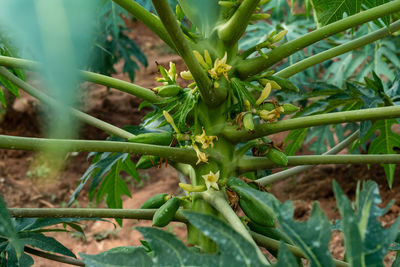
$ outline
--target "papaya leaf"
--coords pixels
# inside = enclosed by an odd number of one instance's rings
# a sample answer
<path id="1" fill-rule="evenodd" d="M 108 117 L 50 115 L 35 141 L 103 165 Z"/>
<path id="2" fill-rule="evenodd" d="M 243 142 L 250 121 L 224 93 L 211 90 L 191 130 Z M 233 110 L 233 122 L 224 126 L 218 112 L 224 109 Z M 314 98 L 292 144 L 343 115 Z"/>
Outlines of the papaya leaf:
<path id="1" fill-rule="evenodd" d="M 275 266 L 278 267 L 298 267 L 299 265 L 292 253 L 291 253 L 287 247 L 284 242 L 281 241 L 279 246 L 278 261 Z"/>
<path id="2" fill-rule="evenodd" d="M 311 215 L 308 221 L 304 222 L 298 222 L 293 219 L 293 214 L 294 210 L 293 205 L 290 201 L 288 201 L 281 205 L 275 205 L 275 212 L 280 225 L 282 229 L 294 242 L 299 247 L 300 247 L 310 262 L 310 266 L 325 266 L 323 267 L 335 266 L 331 255 L 329 251 L 329 243 L 331 236 L 330 224 L 326 216 L 321 209 L 318 203 L 314 203 Z"/>
<path id="3" fill-rule="evenodd" d="M 217 23 L 221 15 L 221 11 L 222 9 L 218 2 L 214 0 L 204 0 L 200 1 L 196 0 L 178 0 L 181 7 L 183 11 L 187 17 L 199 30 L 201 34 L 205 37 L 209 37 Z M 200 9 L 203 12 L 199 12 Z"/>
<path id="4" fill-rule="evenodd" d="M 391 245 L 395 241 L 400 223 L 399 217 L 390 228 L 385 229 L 377 219 L 387 212 L 393 202 L 383 209 L 377 206 L 382 202 L 379 194 L 378 185 L 372 181 L 368 181 L 364 182 L 362 190 L 357 190 L 356 201 L 354 206 L 343 192 L 337 182 L 333 180 L 333 188 L 338 207 L 342 218 L 341 227 L 344 237 L 346 253 L 346 258 L 351 266 L 384 266 L 383 260 Z"/>
<path id="5" fill-rule="evenodd" d="M 23 252 L 23 243 L 19 240 L 16 228 L 9 214 L 5 203 L 2 197 L 0 195 L 0 236 L 5 239 L 2 243 L 6 243 L 8 246 L 2 246 L 4 252 L 5 249 L 8 256 L 8 260 L 11 261 L 11 258 L 16 260 L 12 261 L 18 263 L 21 259 Z"/>
<path id="6" fill-rule="evenodd" d="M 108 208 L 112 208 L 121 209 L 122 207 L 122 195 L 127 195 L 125 196 L 131 197 L 130 191 L 125 182 L 120 175 L 122 168 L 123 163 L 121 159 L 112 166 L 111 170 L 104 178 L 97 192 L 96 199 L 98 203 L 106 195 L 106 203 Z M 122 225 L 122 219 L 115 219 L 121 227 Z"/>
<path id="7" fill-rule="evenodd" d="M 315 15 L 314 16 L 319 27 L 326 25 L 339 20 L 343 18 L 344 14 L 350 16 L 360 12 L 361 11 L 362 3 L 366 4 L 366 8 L 371 8 L 382 4 L 388 2 L 388 0 L 375 0 L 365 1 L 343 0 L 335 0 L 331 1 L 321 0 L 311 0 L 312 6 L 313 6 Z"/>
<path id="8" fill-rule="evenodd" d="M 285 154 L 289 156 L 291 156 L 295 154 L 300 147 L 301 149 L 304 140 L 306 136 L 308 129 L 309 128 L 306 128 L 302 129 L 298 129 L 290 131 L 286 138 L 285 137 L 284 143 L 287 144 L 285 148 Z"/>
<path id="9" fill-rule="evenodd" d="M 333 138 L 333 134 L 330 128 L 330 125 L 326 125 L 328 126 L 324 126 L 314 127 L 306 139 L 306 143 L 307 142 L 311 141 L 315 136 L 316 138 L 317 139 L 310 144 L 309 149 L 313 151 L 317 154 L 321 154 L 326 151 L 327 145 L 331 147 L 335 146 L 335 142 Z"/>
<path id="10" fill-rule="evenodd" d="M 380 132 L 378 136 L 374 139 L 369 147 L 368 152 L 370 154 L 396 154 L 395 147 L 400 148 L 400 135 L 392 131 L 392 126 L 399 123 L 396 119 L 391 119 L 389 120 L 383 120 L 379 121 L 372 125 L 368 132 L 365 135 L 361 142 L 365 142 L 370 137 L 375 135 L 376 131 Z M 395 164 L 382 164 L 383 168 L 384 167 L 389 186 L 390 187 L 392 186 L 394 177 Z"/>
<path id="11" fill-rule="evenodd" d="M 140 266 L 147 267 L 154 266 L 150 257 L 146 253 L 143 247 L 137 246 L 139 247 L 117 247 L 103 252 L 96 255 L 90 255 L 82 253 L 78 253 L 87 267 L 132 267 Z"/>
<path id="12" fill-rule="evenodd" d="M 101 253 L 97 255 L 90 255 L 79 253 L 87 267 L 95 266 L 97 267 L 130 266 L 217 266 L 265 266 L 259 259 L 255 247 L 242 236 L 225 223 L 215 217 L 208 215 L 193 212 L 185 211 L 184 216 L 202 233 L 215 241 L 218 245 L 219 250 L 218 253 L 212 254 L 201 253 L 198 251 L 188 247 L 173 234 L 156 228 L 144 227 L 135 228 L 143 235 L 146 240 L 146 249 L 142 246 L 134 247 L 121 247 L 112 249 Z"/>
<path id="13" fill-rule="evenodd" d="M 71 257 L 76 258 L 76 256 L 67 248 L 55 239 L 53 237 L 49 237 L 42 234 L 29 232 L 21 232 L 23 233 L 19 233 L 20 242 L 24 244 L 25 245 L 29 245 L 38 248 L 42 250 L 60 254 Z"/>

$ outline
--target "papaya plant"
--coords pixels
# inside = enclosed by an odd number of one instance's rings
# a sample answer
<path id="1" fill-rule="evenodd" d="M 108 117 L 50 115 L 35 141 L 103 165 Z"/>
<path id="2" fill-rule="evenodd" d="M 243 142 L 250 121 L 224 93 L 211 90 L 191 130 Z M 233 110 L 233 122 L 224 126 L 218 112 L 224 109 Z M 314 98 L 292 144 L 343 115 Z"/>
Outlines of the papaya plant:
<path id="1" fill-rule="evenodd" d="M 292 82 L 288 78 L 325 61 L 385 38 L 386 42 L 398 38 L 400 1 L 329 1 L 321 0 L 301 1 L 311 6 L 318 28 L 287 42 L 285 38 L 289 31 L 283 28 L 267 32 L 262 42 L 243 51 L 238 45 L 248 26 L 258 20 L 268 20 L 271 15 L 262 9 L 269 0 L 215 1 L 179 0 L 175 10 L 171 9 L 168 0 L 152 0 L 157 16 L 149 12 L 133 0 L 113 0 L 148 27 L 184 60 L 187 70 L 178 73 L 173 61 L 166 67 L 159 65 L 158 86 L 150 89 L 103 75 L 85 71 L 75 71 L 79 79 L 105 85 L 143 99 L 141 106 L 153 107 L 141 125 L 122 129 L 70 107 L 65 111 L 79 120 L 109 133 L 111 137 L 105 141 L 46 138 L 29 138 L 0 135 L 0 148 L 42 151 L 51 148 L 64 151 L 91 151 L 92 164 L 80 180 L 77 189 L 71 197 L 70 204 L 74 202 L 85 185 L 89 185 L 89 197 L 99 202 L 105 197 L 108 209 L 35 209 L 13 208 L 6 210 L 4 202 L 0 201 L 0 261 L 7 266 L 30 266 L 33 262 L 28 253 L 80 266 L 302 266 L 305 258 L 310 266 L 383 266 L 383 259 L 389 250 L 397 250 L 399 219 L 387 230 L 376 220 L 389 209 L 377 206 L 381 201 L 376 183 L 370 181 L 358 186 L 356 200 L 353 205 L 334 181 L 333 188 L 342 220 L 332 226 L 317 202 L 309 218 L 305 223 L 294 220 L 292 202 L 281 203 L 268 190 L 268 186 L 320 164 L 383 164 L 390 187 L 395 176 L 395 167 L 400 161 L 396 148 L 400 148 L 400 135 L 391 130 L 400 117 L 398 77 L 388 82 L 373 72 L 362 81 L 347 82 L 343 87 L 321 85 L 316 81 L 307 85 L 312 90 L 306 91 L 303 84 Z M 153 227 L 137 227 L 145 239 L 140 246 L 120 247 L 94 255 L 80 254 L 80 261 L 57 241 L 52 240 L 53 247 L 44 245 L 46 227 L 60 222 L 75 228 L 85 218 L 115 218 L 121 226 L 123 219 L 144 219 L 153 221 Z M 177 185 L 184 193 L 174 196 L 165 193 L 153 196 L 137 210 L 122 209 L 121 195 L 131 196 L 131 192 L 119 174 L 123 171 L 139 180 L 137 169 L 149 168 L 168 163 L 187 179 Z M 41 70 L 47 66 L 39 62 L 0 55 L 0 75 L 49 106 L 66 106 L 14 75 L 9 69 Z M 333 47 L 275 70 L 292 55 L 335 34 L 350 30 L 357 32 L 357 27 L 371 21 L 380 27 L 353 40 L 337 44 Z M 313 126 L 323 143 L 326 139 L 331 148 L 316 155 L 294 156 L 305 139 L 306 131 Z M 346 259 L 334 259 L 329 251 L 329 241 L 334 230 L 342 231 L 346 252 Z M 187 246 L 173 235 L 156 228 L 168 225 L 173 220 L 187 225 Z M 371 140 L 367 154 L 335 155 L 349 146 L 354 150 Z M 269 135 L 290 130 L 286 148 L 268 139 Z M 343 141 L 336 144 L 330 133 L 330 126 L 339 127 L 338 133 Z M 142 155 L 138 162 L 132 162 L 130 154 Z M 273 168 L 295 167 L 271 174 Z M 266 248 L 272 256 L 266 257 L 260 247 Z M 59 220 L 44 219 L 39 217 L 57 217 Z M 238 217 L 238 208 L 246 215 Z"/>

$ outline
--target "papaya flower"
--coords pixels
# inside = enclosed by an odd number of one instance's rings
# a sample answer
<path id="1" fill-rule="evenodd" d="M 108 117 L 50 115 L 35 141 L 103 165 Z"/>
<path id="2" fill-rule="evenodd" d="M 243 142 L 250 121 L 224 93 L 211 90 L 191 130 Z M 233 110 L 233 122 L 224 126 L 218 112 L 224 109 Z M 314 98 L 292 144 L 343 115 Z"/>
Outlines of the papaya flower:
<path id="1" fill-rule="evenodd" d="M 211 170 L 210 173 L 205 175 L 202 175 L 202 177 L 205 181 L 205 183 L 208 191 L 211 187 L 214 188 L 215 190 L 219 190 L 218 182 L 220 174 L 220 171 L 218 171 L 214 174 Z"/>
<path id="2" fill-rule="evenodd" d="M 218 137 L 216 136 L 207 136 L 204 129 L 203 128 L 203 133 L 200 135 L 196 135 L 195 138 L 195 142 L 200 143 L 202 144 L 202 148 L 204 149 L 208 148 L 208 147 L 210 144 L 213 149 L 213 141 L 214 139 L 218 140 Z"/>
<path id="3" fill-rule="evenodd" d="M 196 162 L 196 166 L 197 165 L 202 162 L 207 163 L 208 163 L 208 158 L 207 154 L 201 151 L 200 150 L 196 144 L 194 143 L 193 142 L 192 146 L 195 151 L 197 155 L 198 161 Z"/>
<path id="4" fill-rule="evenodd" d="M 233 67 L 227 64 L 226 65 L 227 57 L 227 52 L 225 52 L 224 56 L 222 59 L 218 59 L 218 57 L 214 62 L 214 67 L 208 71 L 212 78 L 216 80 L 217 80 L 222 76 L 224 76 L 229 82 L 228 73 L 232 68 Z"/>
<path id="5" fill-rule="evenodd" d="M 271 111 L 263 110 L 259 114 L 261 118 L 265 121 L 272 122 L 276 121 L 280 116 L 281 113 L 284 112 L 284 108 L 281 106 L 280 106 Z"/>

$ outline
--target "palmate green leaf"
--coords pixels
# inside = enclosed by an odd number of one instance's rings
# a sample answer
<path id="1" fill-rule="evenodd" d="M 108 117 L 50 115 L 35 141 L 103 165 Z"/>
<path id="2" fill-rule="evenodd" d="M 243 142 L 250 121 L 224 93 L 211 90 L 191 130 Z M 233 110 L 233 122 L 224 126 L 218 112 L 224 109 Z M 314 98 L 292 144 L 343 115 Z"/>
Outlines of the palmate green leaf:
<path id="1" fill-rule="evenodd" d="M 87 267 L 138 267 L 149 267 L 153 266 L 151 259 L 146 253 L 143 247 L 137 246 L 139 247 L 117 247 L 101 253 L 96 255 L 90 255 L 82 253 L 78 253 Z"/>
<path id="2" fill-rule="evenodd" d="M 9 214 L 5 203 L 2 197 L 0 195 L 0 236 L 7 241 L 0 242 L 0 244 L 7 243 L 7 246 L 3 246 L 10 258 L 10 253 L 15 256 L 15 261 L 18 263 L 23 253 L 23 243 L 18 239 L 17 231 L 11 218 Z"/>
<path id="3" fill-rule="evenodd" d="M 294 242 L 299 247 L 300 247 L 310 262 L 311 267 L 315 266 L 324 267 L 335 266 L 331 255 L 329 251 L 329 243 L 331 236 L 330 224 L 326 216 L 321 209 L 318 203 L 314 203 L 311 215 L 308 221 L 304 222 L 298 222 L 293 219 L 294 210 L 293 205 L 290 201 L 288 201 L 281 205 L 276 205 L 274 207 L 277 218 L 282 229 Z"/>
<path id="4" fill-rule="evenodd" d="M 339 20 L 343 18 L 344 12 L 349 16 L 360 12 L 362 0 L 334 0 L 330 1 L 322 0 L 311 0 L 312 5 L 314 10 L 314 16 L 319 27 L 326 25 Z"/>
<path id="5" fill-rule="evenodd" d="M 379 130 L 379 136 L 374 139 L 369 147 L 368 152 L 370 154 L 396 154 L 396 151 L 393 149 L 396 147 L 400 148 L 400 135 L 392 131 L 392 126 L 399 123 L 396 119 L 391 119 L 389 120 L 383 120 L 379 121 L 372 125 L 372 126 L 361 141 L 362 143 L 366 141 L 370 137 L 374 135 Z M 386 176 L 388 181 L 389 187 L 391 187 L 394 179 L 395 164 L 382 164 L 385 170 Z"/>
<path id="6" fill-rule="evenodd" d="M 205 37 L 209 37 L 220 18 L 222 9 L 218 2 L 214 0 L 204 0 L 200 1 L 196 0 L 178 0 L 179 3 L 183 11 L 187 17 L 199 30 L 201 34 Z"/>
<path id="7" fill-rule="evenodd" d="M 357 193 L 355 205 L 353 205 L 341 189 L 337 182 L 333 180 L 333 188 L 338 207 L 342 218 L 341 225 L 341 230 L 344 234 L 346 258 L 350 265 L 355 267 L 374 266 L 384 266 L 383 260 L 391 244 L 395 241 L 400 223 L 399 217 L 390 228 L 385 229 L 377 219 L 388 211 L 393 202 L 383 209 L 377 206 L 382 202 L 379 194 L 378 185 L 372 181 L 366 181 L 363 185 L 362 191 L 357 190 Z"/>
<path id="8" fill-rule="evenodd" d="M 308 129 L 309 128 L 306 128 L 302 129 L 298 129 L 290 131 L 286 138 L 285 137 L 284 143 L 287 144 L 285 148 L 285 154 L 289 156 L 291 156 L 295 154 L 298 149 L 302 147 L 304 139 L 305 139 Z"/>
<path id="9" fill-rule="evenodd" d="M 39 233 L 29 232 L 23 232 L 18 234 L 20 242 L 25 245 L 29 245 L 38 248 L 42 250 L 60 254 L 71 257 L 76 258 L 76 256 L 67 248 L 55 239 L 53 237 L 49 237 Z"/>
<path id="10" fill-rule="evenodd" d="M 310 144 L 309 149 L 313 151 L 317 154 L 321 154 L 326 151 L 327 144 L 331 147 L 335 146 L 335 142 L 333 136 L 333 132 L 331 131 L 331 127 L 332 126 L 329 125 L 325 126 L 313 127 L 312 131 L 309 132 L 311 133 L 307 136 L 306 141 L 307 142 L 311 141 L 315 136 L 316 138 L 317 139 Z"/>
<path id="11" fill-rule="evenodd" d="M 275 266 L 276 267 L 298 267 L 299 265 L 294 256 L 287 247 L 285 243 L 281 241 L 280 243 L 278 257 L 278 261 Z"/>
<path id="12" fill-rule="evenodd" d="M 132 197 L 126 183 L 120 175 L 122 168 L 123 163 L 120 158 L 112 168 L 110 172 L 105 176 L 101 185 L 97 192 L 96 199 L 98 203 L 106 195 L 106 203 L 108 208 L 122 209 L 122 195 L 125 195 L 131 198 Z M 115 219 L 121 227 L 122 225 L 122 219 Z"/>
<path id="13" fill-rule="evenodd" d="M 95 255 L 80 254 L 87 267 L 138 266 L 205 266 L 246 266 L 250 267 L 265 266 L 259 259 L 255 246 L 250 243 L 241 235 L 224 222 L 213 216 L 187 211 L 183 214 L 200 232 L 212 239 L 218 244 L 219 253 L 211 254 L 200 253 L 188 247 L 173 234 L 156 228 L 142 227 L 136 228 L 142 234 L 146 240 L 147 246 L 152 249 L 146 254 L 144 247 L 123 247 L 117 248 Z"/>

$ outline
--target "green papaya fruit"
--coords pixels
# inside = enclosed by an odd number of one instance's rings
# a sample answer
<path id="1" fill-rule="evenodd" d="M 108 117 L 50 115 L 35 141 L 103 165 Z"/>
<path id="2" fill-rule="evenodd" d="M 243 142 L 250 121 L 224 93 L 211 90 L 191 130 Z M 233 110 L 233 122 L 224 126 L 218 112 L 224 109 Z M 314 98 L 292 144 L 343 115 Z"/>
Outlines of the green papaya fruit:
<path id="1" fill-rule="evenodd" d="M 287 157 L 284 153 L 279 150 L 272 147 L 271 147 L 267 153 L 266 157 L 275 163 L 280 165 L 287 166 L 288 161 Z"/>
<path id="2" fill-rule="evenodd" d="M 163 227 L 169 224 L 173 218 L 175 214 L 179 208 L 180 204 L 180 200 L 176 197 L 172 197 L 158 209 L 155 213 L 153 217 L 153 226 L 162 227 Z"/>
<path id="3" fill-rule="evenodd" d="M 159 193 L 161 194 L 157 194 L 151 197 L 144 202 L 140 208 L 143 209 L 152 209 L 159 208 L 171 198 L 171 195 L 166 193 Z"/>

